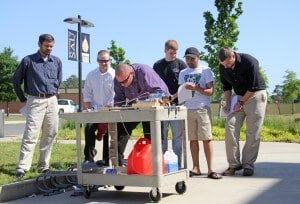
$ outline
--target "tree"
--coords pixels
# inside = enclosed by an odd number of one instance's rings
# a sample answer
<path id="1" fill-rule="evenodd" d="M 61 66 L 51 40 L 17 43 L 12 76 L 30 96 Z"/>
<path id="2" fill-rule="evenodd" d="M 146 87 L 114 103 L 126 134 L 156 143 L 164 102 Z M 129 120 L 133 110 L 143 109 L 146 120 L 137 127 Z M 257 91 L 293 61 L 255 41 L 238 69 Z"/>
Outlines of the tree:
<path id="1" fill-rule="evenodd" d="M 282 97 L 285 102 L 293 103 L 292 104 L 292 113 L 296 112 L 295 111 L 294 105 L 294 101 L 297 99 L 299 99 L 300 91 L 300 80 L 298 79 L 297 78 L 296 73 L 292 71 L 286 70 L 286 73 L 288 73 L 284 76 L 285 80 L 283 81 L 282 92 Z"/>
<path id="2" fill-rule="evenodd" d="M 265 71 L 261 68 L 263 67 L 259 66 L 259 73 L 260 73 L 262 77 L 265 82 L 266 86 L 266 89 L 268 89 L 269 85 L 269 81 L 267 75 L 266 77 Z M 267 92 L 268 96 L 268 103 L 272 101 L 271 98 L 270 98 L 268 93 Z"/>
<path id="3" fill-rule="evenodd" d="M 67 79 L 65 80 L 67 81 L 63 81 L 61 85 L 61 88 L 69 89 L 72 88 L 78 88 L 78 77 L 76 75 L 72 75 Z"/>
<path id="4" fill-rule="evenodd" d="M 2 101 L 6 102 L 6 109 L 7 117 L 9 114 L 9 110 L 8 105 L 10 101 L 14 101 L 17 98 L 14 92 L 13 87 L 12 78 L 13 74 L 17 67 L 19 63 L 17 59 L 17 57 L 12 56 L 13 52 L 14 51 L 10 48 L 4 48 L 2 53 L 1 51 L 0 56 L 0 82 L 1 80 L 0 87 L 0 101 Z"/>
<path id="5" fill-rule="evenodd" d="M 117 47 L 115 41 L 113 40 L 111 40 L 111 46 L 110 48 L 106 48 L 110 51 L 110 56 L 111 56 L 113 60 L 111 64 L 111 65 L 114 69 L 120 62 L 124 62 L 125 63 L 130 64 L 130 60 L 126 59 L 125 61 L 125 50 L 122 48 L 121 47 Z"/>
<path id="6" fill-rule="evenodd" d="M 113 40 L 111 40 L 111 47 L 107 48 L 110 52 L 110 57 L 111 55 L 112 61 L 111 65 L 114 69 L 120 62 L 123 62 L 129 64 L 130 64 L 130 60 L 126 59 L 125 61 L 125 52 L 123 48 L 117 47 L 115 41 Z M 75 75 L 71 75 L 66 81 L 62 81 L 60 88 L 64 88 L 66 93 L 67 93 L 67 89 L 78 88 L 78 77 Z M 82 84 L 84 84 L 84 80 L 83 79 Z"/>
<path id="7" fill-rule="evenodd" d="M 278 101 L 278 102 L 282 100 L 282 86 L 280 85 L 276 85 L 275 88 L 272 93 L 271 97 L 273 100 L 274 101 Z"/>
<path id="8" fill-rule="evenodd" d="M 222 46 L 230 47 L 234 50 L 236 50 L 235 43 L 238 39 L 239 32 L 238 27 L 236 21 L 241 14 L 243 13 L 242 8 L 242 2 L 238 2 L 237 7 L 236 6 L 235 0 L 215 0 L 215 5 L 218 11 L 218 16 L 216 21 L 210 11 L 205 11 L 203 15 L 206 21 L 205 25 L 206 31 L 204 32 L 206 45 L 203 47 L 207 50 L 208 54 L 201 53 L 201 59 L 207 62 L 209 66 L 215 74 L 215 90 L 214 95 L 212 98 L 213 101 L 217 100 L 219 101 L 221 97 L 222 91 L 219 75 L 219 62 L 217 58 L 217 53 Z"/>

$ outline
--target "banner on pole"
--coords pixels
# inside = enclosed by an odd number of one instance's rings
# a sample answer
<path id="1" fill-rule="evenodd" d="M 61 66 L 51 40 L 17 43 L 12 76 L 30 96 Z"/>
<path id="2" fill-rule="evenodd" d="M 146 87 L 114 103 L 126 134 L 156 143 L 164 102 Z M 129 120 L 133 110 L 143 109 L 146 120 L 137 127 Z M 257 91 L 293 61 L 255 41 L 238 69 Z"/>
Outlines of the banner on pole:
<path id="1" fill-rule="evenodd" d="M 76 46 L 77 38 L 77 32 L 72 30 L 68 29 L 68 60 L 77 61 L 77 55 L 76 51 L 77 49 L 76 50 L 77 44 Z"/>
<path id="2" fill-rule="evenodd" d="M 90 63 L 90 35 L 88 34 L 82 33 L 81 38 L 81 45 L 80 45 L 82 49 L 81 48 L 82 52 L 82 62 L 89 63 Z"/>

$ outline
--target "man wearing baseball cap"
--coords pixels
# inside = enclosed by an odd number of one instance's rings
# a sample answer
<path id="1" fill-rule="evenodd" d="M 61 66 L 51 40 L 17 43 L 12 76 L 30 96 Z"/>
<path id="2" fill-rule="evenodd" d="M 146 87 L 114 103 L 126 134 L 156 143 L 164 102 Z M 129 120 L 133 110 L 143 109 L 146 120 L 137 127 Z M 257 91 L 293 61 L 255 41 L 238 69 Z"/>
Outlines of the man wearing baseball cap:
<path id="1" fill-rule="evenodd" d="M 186 49 L 184 57 L 190 57 L 194 58 L 198 57 L 200 61 L 200 53 L 197 48 L 193 47 L 188 48 Z"/>
<path id="2" fill-rule="evenodd" d="M 179 75 L 179 84 L 184 86 L 184 88 L 192 92 L 192 98 L 186 99 L 185 104 L 188 110 L 187 118 L 188 122 L 188 138 L 190 142 L 190 147 L 192 158 L 193 163 L 193 167 L 190 173 L 190 177 L 197 176 L 201 175 L 199 160 L 199 141 L 203 141 L 204 151 L 208 168 L 208 178 L 216 179 L 220 179 L 223 177 L 214 171 L 212 167 L 213 163 L 213 152 L 212 133 L 211 129 L 212 125 L 212 121 L 210 103 L 210 98 L 213 94 L 214 88 L 213 90 L 214 75 L 210 68 L 199 64 L 200 56 L 198 49 L 194 47 L 189 47 L 191 48 L 186 49 L 184 56 L 188 67 L 181 71 Z"/>

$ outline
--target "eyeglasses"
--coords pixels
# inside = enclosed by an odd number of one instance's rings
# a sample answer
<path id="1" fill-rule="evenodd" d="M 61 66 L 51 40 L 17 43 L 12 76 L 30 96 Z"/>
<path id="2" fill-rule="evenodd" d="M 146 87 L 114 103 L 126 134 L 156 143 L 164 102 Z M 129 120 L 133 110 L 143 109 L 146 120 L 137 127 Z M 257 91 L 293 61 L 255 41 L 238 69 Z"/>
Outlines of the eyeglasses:
<path id="1" fill-rule="evenodd" d="M 110 59 L 106 60 L 102 60 L 98 59 L 98 62 L 101 63 L 107 63 L 111 60 Z"/>
<path id="2" fill-rule="evenodd" d="M 127 78 L 122 81 L 119 81 L 120 84 L 124 84 L 128 82 L 131 72 L 130 71 L 127 77 Z"/>

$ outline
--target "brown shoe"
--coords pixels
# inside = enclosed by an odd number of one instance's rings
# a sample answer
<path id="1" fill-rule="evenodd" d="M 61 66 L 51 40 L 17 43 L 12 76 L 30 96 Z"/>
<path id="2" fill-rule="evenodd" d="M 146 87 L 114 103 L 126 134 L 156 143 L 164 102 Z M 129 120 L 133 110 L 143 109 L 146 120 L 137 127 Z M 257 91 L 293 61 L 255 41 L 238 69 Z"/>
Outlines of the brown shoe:
<path id="1" fill-rule="evenodd" d="M 224 176 L 231 176 L 235 174 L 235 171 L 241 170 L 242 168 L 242 166 L 238 166 L 240 167 L 230 168 L 230 167 L 221 174 Z"/>

